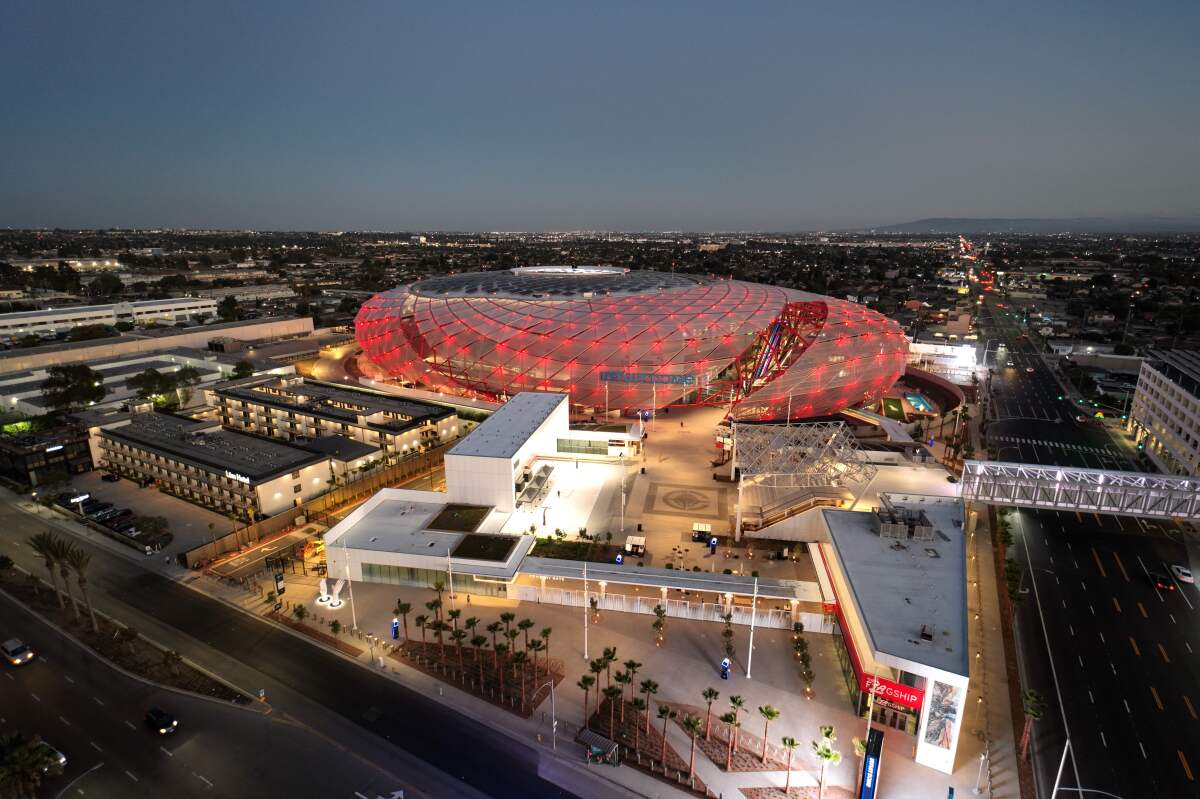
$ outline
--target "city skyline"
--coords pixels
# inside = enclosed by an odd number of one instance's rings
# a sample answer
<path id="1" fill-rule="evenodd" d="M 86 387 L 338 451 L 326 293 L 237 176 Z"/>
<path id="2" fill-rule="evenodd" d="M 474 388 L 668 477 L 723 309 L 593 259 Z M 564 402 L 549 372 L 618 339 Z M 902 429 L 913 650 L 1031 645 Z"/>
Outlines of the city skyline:
<path id="1" fill-rule="evenodd" d="M 153 227 L 306 230 L 831 230 L 893 225 L 929 217 L 1195 217 L 1200 214 L 1195 73 L 1198 57 L 1186 34 L 1197 20 L 1195 7 L 1163 3 L 1151 9 L 1011 8 L 989 20 L 970 9 L 928 6 L 901 16 L 882 6 L 832 10 L 771 5 L 745 10 L 607 7 L 603 11 L 537 6 L 516 13 L 478 5 L 449 11 L 372 6 L 355 14 L 294 5 L 188 10 L 119 6 L 102 11 L 31 3 L 16 8 L 4 36 L 8 97 L 23 121 L 0 134 L 6 158 L 0 220 L 7 227 Z"/>

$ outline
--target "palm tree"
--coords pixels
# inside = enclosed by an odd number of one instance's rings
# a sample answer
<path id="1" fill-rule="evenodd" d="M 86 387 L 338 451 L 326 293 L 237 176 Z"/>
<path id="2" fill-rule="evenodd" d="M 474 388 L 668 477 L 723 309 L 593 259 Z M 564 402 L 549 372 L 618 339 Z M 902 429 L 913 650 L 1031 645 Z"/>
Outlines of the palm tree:
<path id="1" fill-rule="evenodd" d="M 611 664 L 616 661 L 617 651 L 615 647 L 607 647 L 603 649 L 602 658 L 606 675 L 607 685 L 611 685 Z"/>
<path id="2" fill-rule="evenodd" d="M 636 713 L 643 713 L 646 709 L 646 702 L 640 697 L 634 697 L 629 704 Z M 641 725 L 635 715 L 634 734 L 634 751 L 640 753 L 639 742 L 639 734 L 641 729 Z"/>
<path id="3" fill-rule="evenodd" d="M 650 707 L 650 696 L 657 693 L 659 688 L 658 683 L 650 679 L 646 679 L 641 682 L 640 687 L 641 692 L 645 697 L 645 702 L 647 709 Z M 646 735 L 649 736 L 650 726 L 650 718 L 647 712 L 646 717 Z"/>
<path id="4" fill-rule="evenodd" d="M 513 667 L 513 676 L 514 680 L 520 678 L 522 700 L 521 702 L 523 708 L 525 704 L 525 699 L 526 681 L 524 677 L 524 667 L 528 659 L 527 654 L 523 651 L 518 651 L 513 653 L 510 659 Z"/>
<path id="5" fill-rule="evenodd" d="M 720 693 L 711 687 L 704 690 L 702 694 L 707 706 L 706 715 L 706 723 L 704 736 L 706 741 L 710 740 L 712 714 L 711 709 L 712 705 L 719 697 Z"/>
<path id="6" fill-rule="evenodd" d="M 420 630 L 421 632 L 422 650 L 424 650 L 426 642 L 426 634 L 428 618 L 425 614 L 420 614 L 414 617 L 414 621 Z"/>
<path id="7" fill-rule="evenodd" d="M 686 716 L 683 723 L 686 731 L 691 739 L 691 746 L 689 758 L 689 785 L 694 781 L 696 740 L 705 724 L 696 716 Z"/>
<path id="8" fill-rule="evenodd" d="M 481 621 L 476 617 L 472 616 L 463 621 L 463 627 L 473 635 L 476 628 Z"/>
<path id="9" fill-rule="evenodd" d="M 76 576 L 77 582 L 89 616 L 93 633 L 98 632 L 98 626 L 94 610 L 87 592 L 87 582 L 86 571 L 90 564 L 91 554 L 80 547 L 70 546 L 66 553 L 66 559 Z"/>
<path id="10" fill-rule="evenodd" d="M 789 793 L 793 758 L 795 750 L 799 747 L 799 743 L 795 738 L 788 736 L 782 736 L 781 743 L 783 747 L 787 752 L 787 768 L 786 772 L 784 793 L 785 797 Z"/>
<path id="11" fill-rule="evenodd" d="M 517 623 L 517 627 L 524 635 L 524 645 L 527 650 L 529 647 L 529 630 L 534 626 L 534 622 L 530 619 L 526 618 Z"/>
<path id="12" fill-rule="evenodd" d="M 24 799 L 35 796 L 45 778 L 62 775 L 62 767 L 49 749 L 44 746 L 40 738 L 16 734 L 0 736 L 0 791 L 3 795 Z"/>
<path id="13" fill-rule="evenodd" d="M 615 711 L 617 698 L 623 695 L 623 689 L 617 686 L 610 685 L 602 691 L 609 704 L 610 716 L 610 722 L 608 730 L 609 737 L 616 740 L 615 721 Z"/>
<path id="14" fill-rule="evenodd" d="M 821 740 L 812 742 L 814 753 L 821 763 L 819 778 L 819 788 L 818 799 L 824 799 L 826 766 L 837 766 L 841 761 L 842 757 L 841 752 L 833 748 L 836 741 L 833 725 L 823 725 L 819 728 L 821 733 Z"/>
<path id="15" fill-rule="evenodd" d="M 1022 694 L 1022 702 L 1025 720 L 1024 727 L 1021 738 L 1021 760 L 1027 759 L 1029 744 L 1033 722 L 1040 720 L 1044 712 L 1044 703 L 1039 693 L 1034 690 L 1024 690 Z"/>
<path id="16" fill-rule="evenodd" d="M 462 613 L 461 609 L 452 609 L 447 612 L 447 617 L 452 623 L 454 631 L 458 629 L 458 621 Z"/>
<path id="17" fill-rule="evenodd" d="M 769 724 L 780 716 L 780 711 L 769 704 L 757 708 L 764 721 L 764 729 L 761 758 L 762 763 L 766 764 L 767 742 L 767 733 Z"/>
<path id="18" fill-rule="evenodd" d="M 633 682 L 633 676 L 627 671 L 620 671 L 614 678 L 620 689 L 621 708 L 620 717 L 623 724 L 625 705 L 624 699 L 625 687 Z"/>
<path id="19" fill-rule="evenodd" d="M 624 662 L 623 665 L 630 677 L 629 683 L 632 695 L 633 692 L 633 687 L 637 672 L 639 671 L 643 664 L 635 660 L 630 659 Z"/>
<path id="20" fill-rule="evenodd" d="M 426 608 L 434 615 L 434 623 L 429 626 L 433 629 L 440 649 L 443 643 L 442 634 L 441 611 L 442 603 L 440 598 L 425 603 Z"/>
<path id="21" fill-rule="evenodd" d="M 746 701 L 739 695 L 732 695 L 729 700 L 736 721 L 740 717 L 740 713 L 743 709 Z M 732 744 L 734 749 L 737 750 L 737 730 L 740 726 L 740 721 L 733 725 L 734 731 L 732 737 L 733 739 Z"/>
<path id="22" fill-rule="evenodd" d="M 29 537 L 28 543 L 35 553 L 43 562 L 50 576 L 50 581 L 55 592 L 60 608 L 65 609 L 65 604 L 57 583 L 55 537 L 47 532 L 42 532 Z"/>
<path id="23" fill-rule="evenodd" d="M 665 766 L 665 759 L 667 743 L 666 731 L 668 722 L 677 716 L 677 711 L 664 704 L 660 704 L 658 710 L 658 718 L 663 720 L 663 726 L 661 747 L 660 760 Z"/>
<path id="24" fill-rule="evenodd" d="M 401 617 L 403 624 L 404 636 L 406 643 L 409 637 L 407 618 L 412 609 L 411 603 L 398 600 L 396 605 L 393 610 L 394 616 Z"/>
<path id="25" fill-rule="evenodd" d="M 591 688 L 595 683 L 595 678 L 590 675 L 583 675 L 577 683 L 577 686 L 584 691 L 585 697 L 584 715 L 585 719 L 585 728 L 590 729 L 590 718 L 588 712 L 588 695 Z"/>
<path id="26" fill-rule="evenodd" d="M 537 662 L 537 654 L 545 649 L 545 644 L 543 640 L 536 638 L 527 644 L 529 651 L 533 654 L 532 658 L 533 666 L 533 675 L 536 682 L 538 677 Z"/>
<path id="27" fill-rule="evenodd" d="M 512 612 L 505 612 L 499 615 L 500 620 L 504 625 L 506 634 L 510 630 L 512 622 L 516 619 L 516 614 Z"/>
<path id="28" fill-rule="evenodd" d="M 550 657 L 549 651 L 550 639 L 552 632 L 552 627 L 541 628 L 540 637 L 545 646 L 545 653 L 546 651 L 545 660 L 548 674 L 549 673 Z"/>
<path id="29" fill-rule="evenodd" d="M 303 605 L 298 605 L 293 608 L 293 614 L 299 622 L 303 622 L 304 618 L 308 615 L 308 609 Z"/>
<path id="30" fill-rule="evenodd" d="M 494 653 L 502 660 L 509 649 L 508 645 L 504 643 L 499 643 L 493 647 Z M 502 666 L 495 668 L 499 681 L 501 699 L 503 699 L 504 673 L 506 669 Z"/>
<path id="31" fill-rule="evenodd" d="M 497 668 L 497 659 L 496 646 L 497 644 L 496 637 L 502 626 L 499 622 L 494 622 L 487 625 L 486 630 L 492 635 L 493 659 L 493 667 Z"/>
<path id="32" fill-rule="evenodd" d="M 475 649 L 475 660 L 477 664 L 479 672 L 479 683 L 481 692 L 484 680 L 483 662 L 481 656 L 481 649 L 487 645 L 487 639 L 485 636 L 476 634 L 471 638 L 470 643 Z"/>
<path id="33" fill-rule="evenodd" d="M 605 670 L 606 666 L 605 662 L 603 658 L 590 660 L 589 667 L 589 671 L 595 676 L 598 682 L 601 673 Z"/>
<path id="34" fill-rule="evenodd" d="M 467 636 L 466 631 L 455 629 L 451 632 L 450 637 L 454 642 L 456 646 L 460 676 L 463 669 L 463 655 L 462 642 Z"/>
<path id="35" fill-rule="evenodd" d="M 75 620 L 78 622 L 80 618 L 78 603 L 72 590 L 69 578 L 71 573 L 71 569 L 67 559 L 72 548 L 70 543 L 54 535 L 52 541 L 55 557 L 64 586 L 70 600 Z"/>
<path id="36" fill-rule="evenodd" d="M 736 712 L 732 711 L 723 714 L 720 718 L 721 721 L 728 725 L 728 735 L 727 750 L 726 771 L 732 771 L 732 762 L 733 746 L 736 735 L 736 730 L 740 725 Z"/>

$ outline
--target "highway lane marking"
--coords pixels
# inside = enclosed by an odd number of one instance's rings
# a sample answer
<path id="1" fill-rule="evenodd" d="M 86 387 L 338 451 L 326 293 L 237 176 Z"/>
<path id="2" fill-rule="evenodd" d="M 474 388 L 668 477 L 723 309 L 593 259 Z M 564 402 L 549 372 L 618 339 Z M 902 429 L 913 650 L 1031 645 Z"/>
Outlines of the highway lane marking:
<path id="1" fill-rule="evenodd" d="M 1192 650 L 1189 643 L 1185 641 L 1184 644 L 1190 655 L 1192 652 Z"/>
<path id="2" fill-rule="evenodd" d="M 1161 643 L 1157 645 L 1161 655 L 1165 662 L 1169 664 L 1171 662 L 1165 650 L 1165 649 Z"/>
<path id="3" fill-rule="evenodd" d="M 36 701 L 40 703 L 42 701 L 38 695 L 34 693 L 30 692 L 30 696 Z"/>
<path id="4" fill-rule="evenodd" d="M 137 729 L 135 725 L 129 721 L 125 719 L 124 724 L 131 729 L 135 730 Z"/>
<path id="5" fill-rule="evenodd" d="M 1089 610 L 1094 617 L 1095 613 L 1094 606 L 1093 607 L 1090 603 L 1089 606 Z"/>
<path id="6" fill-rule="evenodd" d="M 1094 547 L 1091 549 L 1095 562 L 1102 577 L 1108 577 L 1099 557 L 1098 553 Z"/>
<path id="7" fill-rule="evenodd" d="M 1099 632 L 1099 636 L 1102 643 L 1106 643 L 1106 640 L 1102 632 Z"/>
<path id="8" fill-rule="evenodd" d="M 1107 748 L 1107 743 L 1106 738 L 1102 730 L 1100 733 L 1101 740 L 1104 747 Z"/>
<path id="9" fill-rule="evenodd" d="M 1137 604 L 1140 611 L 1143 617 L 1148 619 L 1148 613 L 1145 608 L 1143 604 L 1138 600 Z"/>
<path id="10" fill-rule="evenodd" d="M 202 775 L 201 775 L 193 771 L 193 776 L 205 783 L 210 790 L 214 787 L 213 783 Z"/>
<path id="11" fill-rule="evenodd" d="M 6 672 L 5 675 L 10 681 L 15 681 L 15 678 L 10 674 Z"/>
<path id="12" fill-rule="evenodd" d="M 1084 581 L 1081 581 L 1081 586 L 1082 590 L 1086 593 L 1087 590 L 1086 585 Z"/>
<path id="13" fill-rule="evenodd" d="M 1079 568 L 1077 560 L 1073 559 L 1073 564 L 1076 569 L 1078 569 Z"/>
<path id="14" fill-rule="evenodd" d="M 1089 688 L 1088 693 L 1090 702 L 1093 704 L 1095 703 L 1094 697 L 1092 692 Z"/>
<path id="15" fill-rule="evenodd" d="M 1173 624 L 1177 624 L 1176 620 L 1174 619 L 1173 614 L 1168 614 L 1170 619 Z"/>
<path id="16" fill-rule="evenodd" d="M 104 706 L 104 702 L 100 699 L 97 697 L 93 697 L 93 699 L 97 705 L 102 706 Z"/>
<path id="17" fill-rule="evenodd" d="M 1127 713 L 1131 714 L 1131 710 L 1129 704 L 1127 700 L 1123 700 L 1124 705 L 1126 710 L 1127 710 Z"/>
<path id="18" fill-rule="evenodd" d="M 368 797 L 363 794 L 359 792 L 355 791 L 355 796 L 360 798 L 358 799 L 369 799 Z"/>
<path id="19" fill-rule="evenodd" d="M 1189 713 L 1194 719 L 1200 720 L 1200 715 L 1198 717 L 1195 709 L 1190 701 L 1190 698 L 1186 695 L 1182 695 L 1182 698 Z"/>
<path id="20" fill-rule="evenodd" d="M 1194 776 L 1187 760 L 1184 754 L 1181 750 L 1176 750 L 1182 767 L 1189 782 L 1190 781 L 1194 781 Z"/>
<path id="21" fill-rule="evenodd" d="M 1119 556 L 1119 554 L 1114 551 L 1113 556 L 1126 582 L 1130 582 L 1130 579 L 1126 570 Z"/>
<path id="22" fill-rule="evenodd" d="M 67 682 L 71 684 L 75 684 L 75 681 L 68 675 L 64 675 L 64 678 Z"/>
<path id="23" fill-rule="evenodd" d="M 1145 564 L 1142 560 L 1139 555 L 1137 559 L 1146 575 L 1147 579 L 1150 579 L 1150 574 Z M 1161 592 L 1151 579 L 1151 583 L 1160 601 L 1166 603 Z"/>
<path id="24" fill-rule="evenodd" d="M 1074 637 L 1075 633 L 1073 629 L 1073 626 L 1069 624 L 1068 626 L 1071 636 Z"/>
<path id="25" fill-rule="evenodd" d="M 1063 608 L 1065 609 L 1067 608 L 1067 604 L 1064 598 L 1061 602 Z"/>
<path id="26" fill-rule="evenodd" d="M 103 751 L 101 747 L 93 741 L 88 741 L 92 748 L 94 748 L 97 752 L 101 752 Z"/>
<path id="27" fill-rule="evenodd" d="M 1144 759 L 1148 759 L 1148 756 L 1145 749 L 1143 744 L 1139 741 L 1139 747 L 1141 752 Z"/>
<path id="28" fill-rule="evenodd" d="M 1141 654 L 1139 649 L 1134 638 L 1130 635 L 1129 641 L 1133 650 L 1136 655 L 1140 657 Z"/>
<path id="29" fill-rule="evenodd" d="M 1154 699 L 1156 705 L 1160 711 L 1164 710 L 1163 704 L 1155 687 L 1150 685 L 1150 690 Z"/>
<path id="30" fill-rule="evenodd" d="M 1081 655 L 1077 655 L 1078 660 L 1081 667 L 1081 668 L 1085 666 L 1084 665 Z"/>
<path id="31" fill-rule="evenodd" d="M 127 770 L 124 772 L 133 782 L 139 782 L 139 780 L 134 774 Z"/>
<path id="32" fill-rule="evenodd" d="M 1113 674 L 1116 675 L 1117 673 L 1116 668 L 1115 670 L 1115 666 L 1110 660 L 1110 668 Z"/>
<path id="33" fill-rule="evenodd" d="M 64 716 L 60 715 L 58 718 L 63 724 L 67 726 L 71 726 L 70 723 Z"/>
<path id="34" fill-rule="evenodd" d="M 160 751 L 161 751 L 165 754 L 170 757 L 174 757 L 174 753 L 162 746 L 160 746 Z"/>
<path id="35" fill-rule="evenodd" d="M 1112 597 L 1112 601 L 1117 613 L 1121 613 L 1122 611 L 1121 607 L 1116 597 Z"/>

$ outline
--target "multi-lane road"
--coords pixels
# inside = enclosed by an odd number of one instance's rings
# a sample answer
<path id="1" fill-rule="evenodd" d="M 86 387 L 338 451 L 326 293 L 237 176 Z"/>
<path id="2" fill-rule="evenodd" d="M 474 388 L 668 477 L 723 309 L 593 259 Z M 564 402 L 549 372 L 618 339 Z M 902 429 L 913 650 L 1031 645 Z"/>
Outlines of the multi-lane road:
<path id="1" fill-rule="evenodd" d="M 1010 513 L 1016 543 L 1010 554 L 1023 566 L 1022 587 L 1026 600 L 1017 613 L 1016 631 L 1023 685 L 1038 691 L 1045 701 L 1044 717 L 1034 726 L 1033 749 L 1039 796 L 1050 797 L 1068 734 L 1072 750 L 1062 777 L 1062 786 L 1089 790 L 1067 796 L 1200 797 L 1200 590 L 1174 581 L 1173 590 L 1156 590 L 1147 572 L 1170 574 L 1170 564 L 1189 564 L 1192 534 L 1175 523 L 1116 516 L 1021 510 Z M 1076 419 L 1090 414 L 1073 403 L 1035 349 L 1012 322 L 985 305 L 983 316 L 993 340 L 1006 344 L 1007 366 L 997 366 L 990 385 L 990 413 L 985 432 L 998 460 L 1134 471 L 1129 444 L 1097 423 Z"/>

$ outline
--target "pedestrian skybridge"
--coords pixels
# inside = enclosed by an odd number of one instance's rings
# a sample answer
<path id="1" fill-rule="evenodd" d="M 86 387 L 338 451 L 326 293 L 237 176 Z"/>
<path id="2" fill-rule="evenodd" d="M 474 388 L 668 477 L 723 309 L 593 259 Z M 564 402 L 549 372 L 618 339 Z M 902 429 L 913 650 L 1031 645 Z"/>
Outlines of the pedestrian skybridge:
<path id="1" fill-rule="evenodd" d="M 1200 479 L 1143 473 L 1002 462 L 965 460 L 960 488 L 962 498 L 968 501 L 1052 510 L 1087 512 L 1180 520 L 1200 520 Z"/>

